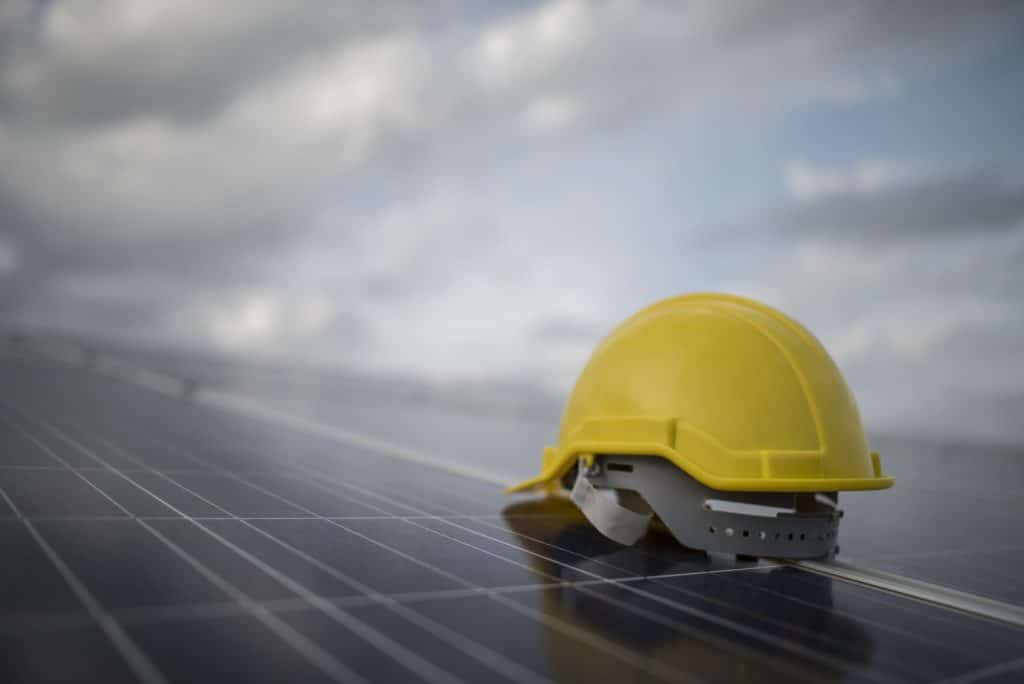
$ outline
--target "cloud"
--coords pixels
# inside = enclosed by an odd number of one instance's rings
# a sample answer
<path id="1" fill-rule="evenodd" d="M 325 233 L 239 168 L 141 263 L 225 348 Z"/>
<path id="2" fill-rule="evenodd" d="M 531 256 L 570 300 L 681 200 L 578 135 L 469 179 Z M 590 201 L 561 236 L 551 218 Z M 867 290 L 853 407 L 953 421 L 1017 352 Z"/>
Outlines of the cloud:
<path id="1" fill-rule="evenodd" d="M 859 162 L 847 168 L 832 168 L 819 166 L 803 160 L 793 160 L 786 163 L 783 170 L 784 182 L 791 195 L 800 200 L 807 201 L 818 200 L 829 196 L 859 194 L 872 195 L 897 185 L 905 184 L 921 175 L 912 163 L 904 160 L 886 160 L 868 159 Z"/>
<path id="2" fill-rule="evenodd" d="M 772 121 L 812 109 L 833 111 L 908 96 L 915 84 L 992 45 L 1021 25 L 1020 4 L 942 2 L 924 11 L 869 2 L 836 5 L 550 1 L 520 6 L 447 4 L 441 11 L 418 2 L 348 3 L 246 1 L 209 3 L 109 0 L 97 3 L 6 3 L 0 12 L 0 314 L 8 322 L 262 354 L 276 353 L 438 378 L 516 378 L 563 392 L 586 357 L 588 345 L 627 310 L 681 286 L 715 288 L 741 267 L 714 250 L 682 255 L 670 248 L 698 212 L 672 187 L 682 166 L 704 174 L 706 162 L 679 141 L 698 141 L 715 155 L 740 157 L 731 138 L 735 131 L 769 134 Z M 1024 204 L 1018 184 L 980 173 L 941 176 L 910 161 L 890 161 L 884 154 L 850 166 L 827 167 L 797 158 L 783 169 L 785 185 L 795 199 L 738 235 L 751 251 L 769 250 L 781 234 L 793 249 L 780 256 L 798 274 L 766 273 L 769 295 L 808 311 L 845 311 L 849 325 L 821 316 L 838 346 L 855 359 L 878 347 L 915 356 L 961 342 L 970 315 L 957 315 L 951 332 L 922 313 L 917 327 L 900 331 L 896 313 L 858 315 L 882 296 L 873 283 L 907 273 L 963 291 L 973 278 L 997 299 L 1020 286 L 1001 253 L 934 253 L 935 264 L 972 259 L 961 271 L 915 262 L 914 239 L 941 234 L 954 240 L 981 232 L 1010 251 Z M 860 290 L 831 289 L 843 307 L 798 292 L 839 275 Z M 870 241 L 887 244 L 880 266 L 878 251 L 856 251 Z"/>
<path id="3" fill-rule="evenodd" d="M 1024 277 L 1017 265 L 1024 254 L 1024 215 L 1020 208 L 995 210 L 988 206 L 1002 184 L 973 178 L 915 186 L 912 203 L 905 198 L 906 188 L 899 184 L 871 191 L 872 203 L 840 201 L 833 196 L 813 203 L 798 202 L 784 214 L 789 219 L 775 235 L 796 242 L 733 283 L 731 289 L 767 301 L 801 320 L 826 344 L 851 383 L 871 430 L 966 436 L 987 441 L 1024 439 L 1024 429 L 1006 411 L 981 410 L 1015 394 L 1024 382 L 1024 372 L 1017 361 L 1024 353 L 1024 311 L 1019 304 Z M 835 213 L 831 231 L 810 229 L 824 212 L 823 205 Z M 950 196 L 976 210 L 950 212 Z"/>
<path id="4" fill-rule="evenodd" d="M 545 96 L 537 99 L 528 105 L 525 112 L 525 117 L 528 125 L 538 129 L 555 129 L 573 125 L 581 118 L 584 112 L 584 106 L 579 100 L 570 96 Z"/>
<path id="5" fill-rule="evenodd" d="M 591 347 L 604 335 L 610 331 L 610 327 L 605 323 L 586 321 L 573 317 L 545 319 L 537 326 L 534 333 L 538 341 L 542 343 L 563 343 L 574 344 L 581 343 Z"/>
<path id="6" fill-rule="evenodd" d="M 4 240 L 0 239 L 0 278 L 16 270 L 18 266 L 18 254 L 10 243 Z"/>
<path id="7" fill-rule="evenodd" d="M 801 202 L 778 210 L 758 222 L 770 229 L 795 234 L 828 236 L 855 241 L 865 239 L 899 240 L 925 236 L 935 237 L 1015 230 L 1024 220 L 1024 183 L 989 171 L 979 171 L 926 175 L 909 162 L 864 161 L 844 170 L 821 169 L 803 164 L 788 164 L 783 172 L 789 190 Z M 734 228 L 738 233 L 763 228 Z"/>
<path id="8" fill-rule="evenodd" d="M 12 117 L 75 126 L 107 125 L 118 120 L 144 118 L 156 112 L 162 117 L 186 123 L 207 120 L 247 90 L 285 74 L 301 57 L 327 52 L 342 42 L 384 35 L 420 17 L 424 9 L 419 3 L 397 2 L 378 3 L 371 12 L 350 4 L 330 5 L 302 0 L 285 4 L 264 0 L 222 2 L 213 10 L 204 3 L 189 0 L 169 4 L 151 0 L 107 0 L 98 3 L 66 2 L 52 4 L 15 2 L 7 24 L 17 28 L 1 83 L 5 85 L 1 111 Z"/>
<path id="9" fill-rule="evenodd" d="M 762 4 L 598 2 L 555 0 L 493 23 L 482 30 L 475 42 L 472 72 L 480 81 L 480 91 L 500 103 L 519 101 L 539 93 L 571 92 L 589 104 L 592 121 L 619 121 L 655 111 L 686 117 L 699 110 L 703 116 L 736 108 L 771 111 L 812 103 L 844 105 L 899 95 L 904 85 L 900 67 L 910 71 L 961 55 L 996 30 L 1000 21 L 1007 28 L 1020 20 L 1005 3 L 943 3 L 931 6 L 927 23 L 915 11 L 866 2 L 830 7 L 793 3 Z"/>

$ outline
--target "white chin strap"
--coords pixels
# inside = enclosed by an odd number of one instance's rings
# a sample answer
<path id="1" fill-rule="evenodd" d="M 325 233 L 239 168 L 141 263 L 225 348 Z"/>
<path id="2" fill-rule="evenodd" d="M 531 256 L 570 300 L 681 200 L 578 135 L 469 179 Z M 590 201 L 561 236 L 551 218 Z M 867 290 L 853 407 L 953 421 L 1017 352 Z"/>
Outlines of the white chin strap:
<path id="1" fill-rule="evenodd" d="M 586 477 L 587 465 L 581 461 L 578 466 L 578 474 L 570 496 L 585 516 L 595 528 L 608 538 L 623 545 L 633 545 L 646 533 L 652 516 L 648 514 L 640 514 L 625 508 L 599 492 Z"/>

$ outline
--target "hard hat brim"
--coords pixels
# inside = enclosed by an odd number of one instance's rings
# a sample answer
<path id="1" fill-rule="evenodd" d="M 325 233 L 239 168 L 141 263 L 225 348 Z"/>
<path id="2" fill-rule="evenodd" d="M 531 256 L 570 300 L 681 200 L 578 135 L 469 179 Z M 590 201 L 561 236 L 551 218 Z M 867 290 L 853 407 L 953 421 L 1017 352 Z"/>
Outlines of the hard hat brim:
<path id="1" fill-rule="evenodd" d="M 671 462 L 699 482 L 710 488 L 724 491 L 789 492 L 857 491 L 886 489 L 894 485 L 894 478 L 882 474 L 880 457 L 872 451 L 868 458 L 873 470 L 870 474 L 827 475 L 824 471 L 824 460 L 822 452 L 732 452 L 705 439 L 702 448 L 684 453 L 662 441 L 633 442 L 629 441 L 591 441 L 581 440 L 572 442 L 563 449 L 545 448 L 542 470 L 540 475 L 506 489 L 509 494 L 535 489 L 559 489 L 561 479 L 581 456 L 589 454 L 611 454 L 659 457 Z M 689 454 L 699 455 L 702 450 L 721 467 L 722 462 L 731 464 L 732 475 L 726 476 L 711 473 Z"/>

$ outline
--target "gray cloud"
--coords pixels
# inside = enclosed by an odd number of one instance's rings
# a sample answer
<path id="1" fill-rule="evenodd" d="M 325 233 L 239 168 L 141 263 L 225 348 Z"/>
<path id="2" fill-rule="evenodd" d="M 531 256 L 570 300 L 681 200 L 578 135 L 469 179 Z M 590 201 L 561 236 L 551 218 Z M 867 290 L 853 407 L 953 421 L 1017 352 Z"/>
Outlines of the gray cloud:
<path id="1" fill-rule="evenodd" d="M 0 275 L 0 315 L 7 321 L 141 340 L 215 347 L 237 353 L 274 353 L 475 382 L 543 383 L 564 391 L 594 342 L 625 306 L 685 280 L 657 274 L 713 262 L 724 270 L 700 286 L 720 287 L 734 260 L 721 244 L 766 248 L 782 234 L 786 267 L 737 284 L 807 318 L 836 342 L 868 395 L 879 394 L 894 364 L 941 349 L 961 360 L 982 347 L 1001 360 L 1020 351 L 1011 341 L 1016 323 L 971 337 L 973 293 L 1001 312 L 1021 289 L 1017 234 L 1024 211 L 1021 187 L 987 174 L 810 178 L 803 197 L 734 231 L 718 229 L 684 261 L 673 250 L 647 255 L 665 263 L 626 266 L 645 243 L 659 244 L 677 226 L 623 230 L 628 197 L 648 182 L 625 161 L 605 187 L 592 181 L 594 151 L 616 143 L 638 157 L 636 131 L 659 127 L 703 132 L 721 123 L 746 127 L 822 104 L 837 108 L 900 96 L 907 84 L 984 50 L 1020 29 L 1024 8 L 1018 3 L 842 3 L 639 3 L 562 0 L 523 7 L 417 3 L 135 2 L 12 3 L 0 9 L 0 230 L 8 264 Z M 933 289 L 951 295 L 954 328 L 943 328 Z M 677 153 L 641 140 L 648 161 Z M 899 326 L 901 310 L 922 326 L 917 336 Z M 946 391 L 960 375 L 950 370 L 936 387 Z M 867 247 L 886 244 L 883 258 Z"/>
<path id="2" fill-rule="evenodd" d="M 422 3 L 396 1 L 363 6 L 356 3 L 329 4 L 310 1 L 282 3 L 258 1 L 219 3 L 215 10 L 202 3 L 178 3 L 171 7 L 157 3 L 54 3 L 47 9 L 42 2 L 12 15 L 5 84 L 0 97 L 7 117 L 78 127 L 89 127 L 147 115 L 190 123 L 207 121 L 249 88 L 295 67 L 297 60 L 322 53 L 346 41 L 370 39 L 421 19 L 428 8 Z"/>
<path id="3" fill-rule="evenodd" d="M 928 178 L 909 182 L 890 188 L 885 192 L 866 192 L 835 195 L 784 209 L 768 219 L 774 227 L 809 234 L 828 234 L 855 239 L 900 239 L 927 236 L 939 236 L 978 231 L 1007 231 L 1018 227 L 1024 219 L 1024 184 L 1012 184 L 992 173 L 981 172 L 951 177 Z"/>
<path id="4" fill-rule="evenodd" d="M 1014 411 L 1024 379 L 1018 360 L 1024 356 L 1024 310 L 1020 305 L 1024 276 L 1018 266 L 1024 251 L 1024 219 L 1019 196 L 994 176 L 984 175 L 913 183 L 909 188 L 899 184 L 862 195 L 837 196 L 795 205 L 775 215 L 786 218 L 747 231 L 763 240 L 785 239 L 793 246 L 733 285 L 736 290 L 765 300 L 799 317 L 825 342 L 854 388 L 869 426 L 879 431 L 911 431 L 986 440 L 1024 440 L 1024 428 Z M 733 245 L 739 233 L 730 236 Z"/>
<path id="5" fill-rule="evenodd" d="M 571 317 L 544 320 L 537 325 L 534 332 L 535 338 L 541 343 L 583 343 L 591 345 L 609 331 L 606 324 L 601 324 L 590 321 L 586 321 Z"/>
<path id="6" fill-rule="evenodd" d="M 720 248 L 767 236 L 787 236 L 792 239 L 809 238 L 882 246 L 895 242 L 997 236 L 1019 229 L 1024 223 L 1024 180 L 988 169 L 950 174 L 911 174 L 882 179 L 877 183 L 858 183 L 856 177 L 826 176 L 821 191 L 804 191 L 808 196 L 729 224 L 709 226 L 683 239 L 684 244 Z M 987 278 L 1002 278 L 1005 273 L 979 270 Z"/>

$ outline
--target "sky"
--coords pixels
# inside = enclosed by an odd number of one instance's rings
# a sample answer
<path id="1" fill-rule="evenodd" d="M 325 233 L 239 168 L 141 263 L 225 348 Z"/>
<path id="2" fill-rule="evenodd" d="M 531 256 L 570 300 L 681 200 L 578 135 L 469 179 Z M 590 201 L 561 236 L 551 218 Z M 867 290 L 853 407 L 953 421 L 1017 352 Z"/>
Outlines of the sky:
<path id="1" fill-rule="evenodd" d="M 0 5 L 0 324 L 121 340 L 443 381 L 510 382 L 564 396 L 597 340 L 631 312 L 661 298 L 692 291 L 723 291 L 755 297 L 798 318 L 821 338 L 848 378 L 870 431 L 1014 443 L 1024 440 L 1024 6 L 1013 2 L 665 2 L 557 0 L 531 3 L 118 0 L 33 2 L 8 0 Z"/>

